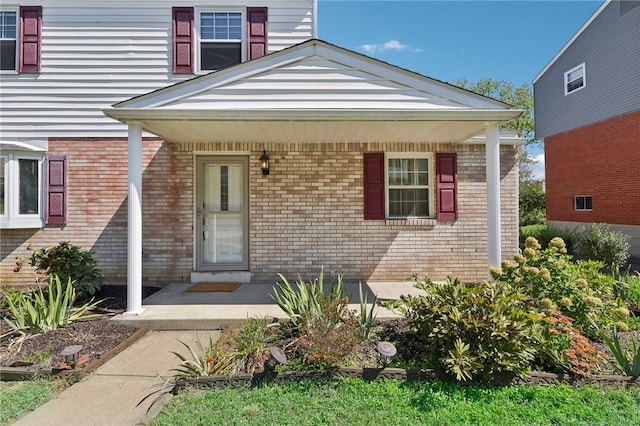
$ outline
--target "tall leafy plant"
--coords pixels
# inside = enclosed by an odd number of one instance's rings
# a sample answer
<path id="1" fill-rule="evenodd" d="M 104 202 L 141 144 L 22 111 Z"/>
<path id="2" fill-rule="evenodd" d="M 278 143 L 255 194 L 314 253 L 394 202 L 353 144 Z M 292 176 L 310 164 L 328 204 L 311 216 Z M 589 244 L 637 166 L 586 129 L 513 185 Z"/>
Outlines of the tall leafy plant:
<path id="1" fill-rule="evenodd" d="M 34 334 L 47 332 L 70 324 L 80 319 L 95 316 L 89 313 L 99 302 L 86 303 L 78 307 L 74 307 L 75 291 L 70 280 L 64 287 L 57 275 L 49 276 L 49 285 L 45 294 L 41 288 L 32 293 L 24 293 L 18 298 L 6 298 L 7 308 L 12 318 L 5 317 L 4 319 L 11 329 L 17 332 Z"/>

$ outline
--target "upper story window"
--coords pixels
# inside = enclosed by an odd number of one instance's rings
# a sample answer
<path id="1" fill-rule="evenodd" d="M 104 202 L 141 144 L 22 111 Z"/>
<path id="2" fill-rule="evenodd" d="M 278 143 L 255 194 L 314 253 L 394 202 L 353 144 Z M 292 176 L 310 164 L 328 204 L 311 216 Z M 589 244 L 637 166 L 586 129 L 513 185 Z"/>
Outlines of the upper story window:
<path id="1" fill-rule="evenodd" d="M 576 91 L 586 86 L 585 64 L 584 63 L 564 73 L 564 79 L 565 95 Z"/>
<path id="2" fill-rule="evenodd" d="M 41 64 L 42 24 L 42 6 L 22 6 L 17 9 L 0 9 L 0 72 L 39 73 Z"/>
<path id="3" fill-rule="evenodd" d="M 5 71 L 17 71 L 18 48 L 18 26 L 17 11 L 0 10 L 0 70 Z"/>
<path id="4" fill-rule="evenodd" d="M 268 7 L 250 7 L 232 10 L 219 10 L 203 9 L 198 11 L 193 7 L 172 7 L 173 23 L 172 29 L 173 55 L 173 72 L 179 74 L 191 74 L 201 71 L 213 71 L 263 56 L 267 53 L 268 23 Z"/>
<path id="5" fill-rule="evenodd" d="M 431 156 L 427 154 L 390 154 L 387 158 L 387 174 L 386 178 L 387 194 L 387 218 L 431 217 L 431 202 L 433 198 L 431 180 Z"/>
<path id="6" fill-rule="evenodd" d="M 240 12 L 200 12 L 199 36 L 200 56 L 200 70 L 216 70 L 240 63 L 243 59 L 243 14 Z"/>

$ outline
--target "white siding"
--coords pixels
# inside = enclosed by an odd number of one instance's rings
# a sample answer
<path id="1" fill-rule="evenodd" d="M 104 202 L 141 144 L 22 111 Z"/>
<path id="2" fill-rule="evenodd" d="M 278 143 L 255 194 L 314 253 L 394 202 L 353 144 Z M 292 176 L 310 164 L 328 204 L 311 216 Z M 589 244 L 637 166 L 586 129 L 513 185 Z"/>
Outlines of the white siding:
<path id="1" fill-rule="evenodd" d="M 126 126 L 102 115 L 101 109 L 130 98 L 192 77 L 192 74 L 172 74 L 171 30 L 173 6 L 218 7 L 269 7 L 268 52 L 274 52 L 312 38 L 314 21 L 312 1 L 271 0 L 267 1 L 204 1 L 192 0 L 116 1 L 106 2 L 90 1 L 43 1 L 42 46 L 42 65 L 40 74 L 3 73 L 0 85 L 0 122 L 2 139 L 56 137 L 93 137 L 126 136 Z M 21 4 L 35 5 L 30 1 Z"/>

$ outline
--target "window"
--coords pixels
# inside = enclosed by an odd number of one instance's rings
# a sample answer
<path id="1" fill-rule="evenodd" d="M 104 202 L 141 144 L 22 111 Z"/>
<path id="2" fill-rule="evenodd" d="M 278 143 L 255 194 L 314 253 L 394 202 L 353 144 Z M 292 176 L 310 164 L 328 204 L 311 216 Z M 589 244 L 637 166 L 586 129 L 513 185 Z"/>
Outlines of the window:
<path id="1" fill-rule="evenodd" d="M 577 211 L 592 211 L 592 196 L 575 196 L 574 199 L 574 210 Z"/>
<path id="2" fill-rule="evenodd" d="M 243 59 L 242 55 L 243 49 L 243 14 L 240 12 L 204 12 L 200 12 L 199 33 L 200 59 L 200 70 L 216 70 L 240 63 Z"/>
<path id="3" fill-rule="evenodd" d="M 432 195 L 430 157 L 425 155 L 399 155 L 387 156 L 387 173 L 386 177 L 387 201 L 387 218 L 431 217 L 431 203 Z"/>
<path id="4" fill-rule="evenodd" d="M 584 63 L 566 72 L 564 75 L 565 95 L 567 95 L 580 89 L 586 86 L 585 65 Z"/>
<path id="5" fill-rule="evenodd" d="M 365 220 L 405 219 L 410 218 L 435 218 L 436 220 L 453 221 L 458 219 L 457 187 L 458 183 L 457 170 L 457 156 L 456 152 L 406 154 L 375 152 L 364 152 L 363 157 L 363 211 Z"/>
<path id="6" fill-rule="evenodd" d="M 0 12 L 0 70 L 5 71 L 17 71 L 17 57 L 18 27 L 17 12 L 4 10 Z"/>
<path id="7" fill-rule="evenodd" d="M 42 216 L 43 206 L 42 198 L 44 177 L 43 175 L 44 155 L 32 154 L 7 154 L 0 157 L 2 179 L 0 183 L 0 228 L 34 228 L 43 226 Z"/>
<path id="8" fill-rule="evenodd" d="M 192 74 L 198 71 L 212 71 L 264 56 L 268 50 L 267 46 L 268 30 L 268 7 L 249 7 L 245 9 L 232 11 L 214 11 L 205 9 L 196 13 L 194 7 L 172 7 L 172 13 L 173 25 L 172 29 L 173 47 L 173 72 L 177 74 Z"/>

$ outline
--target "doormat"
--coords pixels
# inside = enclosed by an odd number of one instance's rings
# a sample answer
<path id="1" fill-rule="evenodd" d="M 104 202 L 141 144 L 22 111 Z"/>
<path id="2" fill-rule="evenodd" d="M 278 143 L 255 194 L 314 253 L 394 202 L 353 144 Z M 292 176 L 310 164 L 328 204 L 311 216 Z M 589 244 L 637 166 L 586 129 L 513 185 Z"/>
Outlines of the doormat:
<path id="1" fill-rule="evenodd" d="M 242 284 L 234 282 L 202 282 L 193 285 L 186 290 L 188 292 L 233 292 Z"/>

